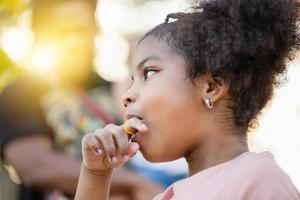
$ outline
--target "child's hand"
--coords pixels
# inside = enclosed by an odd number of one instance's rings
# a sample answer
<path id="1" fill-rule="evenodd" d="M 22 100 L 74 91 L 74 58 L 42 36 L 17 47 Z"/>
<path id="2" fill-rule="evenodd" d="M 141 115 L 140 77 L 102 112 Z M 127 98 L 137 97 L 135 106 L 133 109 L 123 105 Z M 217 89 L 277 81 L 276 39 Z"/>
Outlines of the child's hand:
<path id="1" fill-rule="evenodd" d="M 128 161 L 131 157 L 135 155 L 139 148 L 138 144 L 134 142 L 130 143 L 129 141 L 129 137 L 124 129 L 124 125 L 118 126 L 113 124 L 109 124 L 102 129 L 98 129 L 93 133 L 86 134 L 83 138 L 82 145 L 83 163 L 86 168 L 97 171 L 107 169 L 112 169 L 120 166 Z M 148 130 L 143 121 L 135 117 L 128 120 L 126 124 L 126 129 L 136 133 L 142 133 Z"/>

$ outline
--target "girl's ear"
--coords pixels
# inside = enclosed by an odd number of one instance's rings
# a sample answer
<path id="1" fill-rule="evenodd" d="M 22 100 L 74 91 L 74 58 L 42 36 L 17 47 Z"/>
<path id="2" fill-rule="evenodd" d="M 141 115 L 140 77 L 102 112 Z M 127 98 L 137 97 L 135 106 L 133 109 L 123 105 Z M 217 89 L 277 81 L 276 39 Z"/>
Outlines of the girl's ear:
<path id="1" fill-rule="evenodd" d="M 230 86 L 224 79 L 220 78 L 216 78 L 209 74 L 204 75 L 200 76 L 198 80 L 195 80 L 198 86 L 197 81 L 201 81 L 200 85 L 201 84 L 202 85 L 200 94 L 203 101 L 204 102 L 206 102 L 208 100 L 213 104 L 214 104 L 228 93 Z"/>

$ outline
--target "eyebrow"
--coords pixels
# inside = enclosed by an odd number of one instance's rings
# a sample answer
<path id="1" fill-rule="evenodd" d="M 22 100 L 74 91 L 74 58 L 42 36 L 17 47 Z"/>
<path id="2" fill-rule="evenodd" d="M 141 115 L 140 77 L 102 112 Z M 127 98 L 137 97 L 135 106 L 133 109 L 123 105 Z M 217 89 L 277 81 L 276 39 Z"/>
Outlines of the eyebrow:
<path id="1" fill-rule="evenodd" d="M 142 67 L 147 61 L 152 60 L 157 60 L 162 61 L 162 59 L 160 57 L 156 56 L 150 56 L 146 58 L 139 63 L 136 67 L 137 70 L 141 70 L 139 69 L 142 68 Z"/>

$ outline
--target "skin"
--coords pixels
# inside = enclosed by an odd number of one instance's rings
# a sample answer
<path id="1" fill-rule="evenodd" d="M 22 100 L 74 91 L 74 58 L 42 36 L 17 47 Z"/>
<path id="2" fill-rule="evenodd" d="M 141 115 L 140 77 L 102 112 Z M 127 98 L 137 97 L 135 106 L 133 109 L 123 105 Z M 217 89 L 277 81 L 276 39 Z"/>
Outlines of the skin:
<path id="1" fill-rule="evenodd" d="M 229 107 L 230 103 L 229 86 L 223 79 L 215 79 L 209 74 L 199 76 L 193 82 L 186 77 L 186 64 L 184 58 L 173 50 L 163 41 L 150 36 L 139 44 L 134 55 L 133 62 L 135 67 L 132 77 L 132 84 L 123 97 L 123 102 L 126 110 L 124 118 L 128 120 L 129 128 L 138 132 L 135 136 L 125 143 L 125 133 L 123 125 L 109 125 L 102 129 L 86 135 L 83 139 L 83 166 L 75 199 L 108 199 L 108 188 L 96 187 L 100 184 L 108 186 L 113 169 L 127 162 L 139 149 L 146 159 L 153 162 L 171 161 L 184 156 L 188 163 L 190 176 L 205 169 L 232 159 L 244 152 L 248 151 L 245 133 L 234 125 L 233 115 Z M 203 102 L 208 98 L 214 105 L 213 109 L 208 109 Z M 98 149 L 102 150 L 100 154 L 96 153 Z"/>

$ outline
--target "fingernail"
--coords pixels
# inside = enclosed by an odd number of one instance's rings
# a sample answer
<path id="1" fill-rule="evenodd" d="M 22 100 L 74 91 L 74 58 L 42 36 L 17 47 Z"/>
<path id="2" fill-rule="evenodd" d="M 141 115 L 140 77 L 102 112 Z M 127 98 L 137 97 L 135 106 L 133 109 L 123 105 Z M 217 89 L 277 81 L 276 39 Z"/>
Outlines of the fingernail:
<path id="1" fill-rule="evenodd" d="M 129 160 L 129 156 L 128 155 L 124 155 L 126 156 L 123 156 L 123 161 L 126 162 Z"/>
<path id="2" fill-rule="evenodd" d="M 147 128 L 148 127 L 144 124 L 141 124 L 140 127 L 141 129 L 146 130 Z"/>
<path id="3" fill-rule="evenodd" d="M 112 163 L 117 163 L 117 158 L 116 157 L 112 157 L 111 161 L 112 159 Z"/>
<path id="4" fill-rule="evenodd" d="M 97 155 L 100 156 L 102 155 L 102 150 L 98 148 L 96 150 Z"/>

